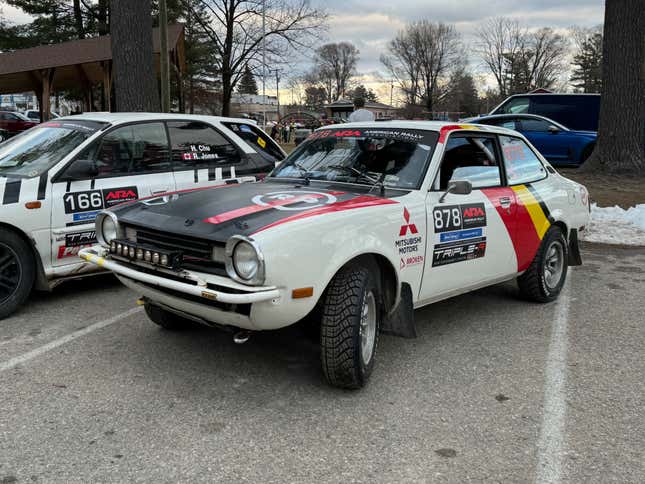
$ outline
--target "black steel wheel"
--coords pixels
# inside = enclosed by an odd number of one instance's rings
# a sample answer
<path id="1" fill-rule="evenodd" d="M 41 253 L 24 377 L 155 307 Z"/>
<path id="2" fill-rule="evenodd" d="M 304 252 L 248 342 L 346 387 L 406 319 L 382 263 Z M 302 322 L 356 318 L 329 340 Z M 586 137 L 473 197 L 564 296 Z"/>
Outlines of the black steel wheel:
<path id="1" fill-rule="evenodd" d="M 0 233 L 0 319 L 7 317 L 14 312 L 25 302 L 31 291 L 34 282 L 36 265 L 33 257 L 33 253 L 25 241 L 16 233 L 3 229 Z"/>

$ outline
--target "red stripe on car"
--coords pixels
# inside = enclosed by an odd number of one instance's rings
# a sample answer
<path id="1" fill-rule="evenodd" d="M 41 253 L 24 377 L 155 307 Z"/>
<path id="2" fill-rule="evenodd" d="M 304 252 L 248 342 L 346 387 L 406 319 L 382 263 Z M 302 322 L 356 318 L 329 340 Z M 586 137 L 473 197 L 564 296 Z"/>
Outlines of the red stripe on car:
<path id="1" fill-rule="evenodd" d="M 274 227 L 283 224 L 319 215 L 349 210 L 383 205 L 398 204 L 396 200 L 387 199 L 371 196 L 360 196 L 353 199 L 334 203 L 321 207 L 313 209 L 294 215 L 290 216 L 267 225 L 255 231 L 254 234 Z"/>
<path id="2" fill-rule="evenodd" d="M 204 222 L 215 224 L 219 224 L 234 219 L 251 214 L 269 210 L 275 207 L 288 205 L 303 202 L 312 198 L 322 198 L 323 195 L 313 193 L 309 194 L 298 196 L 287 199 L 268 202 L 264 205 L 255 204 L 226 212 L 215 216 L 210 217 L 204 220 Z"/>

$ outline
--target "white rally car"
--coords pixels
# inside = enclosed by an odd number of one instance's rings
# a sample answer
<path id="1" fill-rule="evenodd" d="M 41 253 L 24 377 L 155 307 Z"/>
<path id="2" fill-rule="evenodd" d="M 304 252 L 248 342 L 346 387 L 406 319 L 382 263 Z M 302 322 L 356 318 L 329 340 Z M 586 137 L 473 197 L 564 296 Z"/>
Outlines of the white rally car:
<path id="1" fill-rule="evenodd" d="M 317 130 L 262 182 L 154 197 L 101 212 L 95 224 L 100 245 L 80 251 L 82 258 L 115 272 L 121 281 L 141 296 L 150 319 L 165 328 L 177 328 L 195 321 L 218 327 L 237 328 L 236 341 L 246 341 L 251 331 L 270 330 L 309 320 L 319 323 L 323 373 L 331 384 L 349 389 L 363 386 L 372 370 L 380 330 L 404 336 L 415 336 L 413 309 L 468 291 L 517 277 L 523 295 L 544 303 L 557 297 L 564 283 L 568 265 L 581 264 L 577 238 L 589 221 L 588 193 L 584 187 L 559 175 L 519 133 L 500 127 L 404 121 L 345 125 Z"/>
<path id="2" fill-rule="evenodd" d="M 94 219 L 98 211 L 129 201 L 163 192 L 207 187 L 248 180 L 269 172 L 285 155 L 279 146 L 248 120 L 177 114 L 129 114 L 89 113 L 84 115 L 61 118 L 36 126 L 0 145 L 0 319 L 15 311 L 27 298 L 32 288 L 50 289 L 63 280 L 96 271 L 96 267 L 82 262 L 77 258 L 80 248 L 95 244 Z"/>

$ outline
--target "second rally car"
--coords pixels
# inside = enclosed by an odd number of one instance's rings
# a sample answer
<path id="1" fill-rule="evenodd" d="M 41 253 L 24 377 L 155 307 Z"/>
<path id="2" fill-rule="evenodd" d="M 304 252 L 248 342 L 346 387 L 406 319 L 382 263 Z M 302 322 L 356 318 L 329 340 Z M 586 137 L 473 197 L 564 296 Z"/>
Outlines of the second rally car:
<path id="1" fill-rule="evenodd" d="M 327 380 L 336 387 L 357 388 L 364 385 L 373 369 L 380 330 L 408 336 L 414 335 L 413 309 L 471 290 L 517 277 L 523 295 L 543 303 L 557 297 L 564 283 L 568 264 L 579 264 L 578 235 L 589 222 L 588 194 L 584 187 L 560 176 L 520 134 L 502 128 L 429 122 L 388 122 L 346 125 L 318 130 L 262 182 L 165 195 L 127 204 L 99 213 L 95 227 L 100 245 L 80 251 L 83 259 L 113 271 L 121 281 L 142 297 L 148 316 L 156 323 L 171 330 L 195 321 L 218 327 L 236 328 L 238 341 L 247 339 L 250 332 L 286 327 L 307 318 L 319 323 L 322 367 Z"/>

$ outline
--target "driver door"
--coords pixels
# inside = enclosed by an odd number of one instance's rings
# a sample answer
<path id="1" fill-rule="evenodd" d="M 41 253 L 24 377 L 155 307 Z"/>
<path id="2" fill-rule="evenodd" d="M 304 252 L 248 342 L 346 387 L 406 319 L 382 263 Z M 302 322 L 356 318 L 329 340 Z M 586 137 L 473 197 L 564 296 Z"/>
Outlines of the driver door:
<path id="1" fill-rule="evenodd" d="M 504 178 L 495 134 L 455 134 L 450 136 L 446 144 L 442 161 L 433 186 L 426 199 L 428 254 L 420 295 L 420 301 L 429 301 L 456 294 L 492 281 L 499 280 L 516 272 L 516 264 L 512 242 L 506 226 L 514 220 L 516 205 L 512 190 L 504 187 Z M 449 181 L 468 180 L 473 186 L 471 194 L 445 194 Z"/>
<path id="2" fill-rule="evenodd" d="M 94 220 L 99 211 L 129 201 L 175 190 L 175 182 L 171 166 L 170 149 L 164 123 L 152 122 L 122 126 L 108 132 L 99 140 L 86 149 L 54 179 L 53 187 L 52 226 L 52 265 L 61 266 L 79 262 L 77 256 L 80 249 L 95 243 Z"/>

